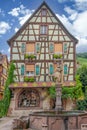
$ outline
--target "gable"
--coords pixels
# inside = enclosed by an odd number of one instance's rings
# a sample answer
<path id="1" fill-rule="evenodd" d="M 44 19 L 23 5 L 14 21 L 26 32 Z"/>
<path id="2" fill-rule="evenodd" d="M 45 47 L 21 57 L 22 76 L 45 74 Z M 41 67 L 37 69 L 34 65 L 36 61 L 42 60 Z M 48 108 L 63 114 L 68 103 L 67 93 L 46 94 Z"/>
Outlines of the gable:
<path id="1" fill-rule="evenodd" d="M 77 39 L 72 36 L 67 30 L 56 16 L 45 2 L 44 1 L 41 5 L 32 15 L 26 22 L 19 30 L 12 38 L 8 40 L 8 44 L 10 45 L 11 41 L 16 40 L 26 41 L 30 41 L 34 40 L 32 41 L 38 40 L 38 36 L 36 36 L 40 34 L 39 33 L 40 25 L 47 25 L 49 24 L 48 30 L 49 29 L 48 35 L 59 35 L 59 37 L 58 38 L 54 36 L 52 36 L 54 37 L 49 36 L 49 40 L 52 40 L 52 37 L 54 41 L 55 38 L 55 41 L 74 41 L 72 42 L 77 43 Z M 44 9 L 48 12 L 46 12 L 46 16 L 42 16 L 42 9 Z M 56 31 L 53 32 L 52 29 Z"/>

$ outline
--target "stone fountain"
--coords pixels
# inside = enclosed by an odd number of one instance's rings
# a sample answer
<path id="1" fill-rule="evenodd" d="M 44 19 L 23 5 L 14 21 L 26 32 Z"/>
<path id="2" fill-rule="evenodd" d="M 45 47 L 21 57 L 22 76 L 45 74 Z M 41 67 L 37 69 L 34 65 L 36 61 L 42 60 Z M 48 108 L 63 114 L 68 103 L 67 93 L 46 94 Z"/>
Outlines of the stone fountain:
<path id="1" fill-rule="evenodd" d="M 35 112 L 29 115 L 30 119 L 30 123 L 29 128 L 32 128 L 34 130 L 87 130 L 87 113 L 82 111 L 64 111 L 62 105 L 61 94 L 62 96 L 61 92 L 62 84 L 62 63 L 63 61 L 61 60 L 58 65 L 54 73 L 54 76 L 56 80 L 55 79 L 56 83 L 56 95 L 55 110 L 44 111 L 40 112 Z"/>
<path id="2" fill-rule="evenodd" d="M 55 77 L 56 91 L 56 97 L 55 108 L 54 110 L 50 110 L 46 111 L 45 110 L 40 112 L 35 112 L 31 114 L 29 114 L 29 117 L 27 121 L 26 121 L 22 119 L 14 121 L 14 127 L 16 126 L 17 129 L 21 128 L 24 129 L 26 128 L 30 130 L 87 130 L 87 113 L 83 111 L 64 111 L 62 105 L 61 95 L 62 95 L 61 91 L 62 87 L 62 60 L 61 60 L 58 65 L 53 75 Z M 25 118 L 26 120 L 26 117 Z"/>

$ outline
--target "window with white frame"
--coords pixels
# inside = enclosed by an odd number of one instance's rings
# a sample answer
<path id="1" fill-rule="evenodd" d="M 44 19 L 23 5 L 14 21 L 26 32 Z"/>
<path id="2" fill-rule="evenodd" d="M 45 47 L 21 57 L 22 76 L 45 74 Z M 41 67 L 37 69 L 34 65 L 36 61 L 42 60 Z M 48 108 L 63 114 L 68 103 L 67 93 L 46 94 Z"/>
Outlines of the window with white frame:
<path id="1" fill-rule="evenodd" d="M 40 28 L 40 34 L 47 34 L 47 25 L 41 25 Z"/>
<path id="2" fill-rule="evenodd" d="M 26 76 L 34 76 L 34 71 L 26 71 Z"/>

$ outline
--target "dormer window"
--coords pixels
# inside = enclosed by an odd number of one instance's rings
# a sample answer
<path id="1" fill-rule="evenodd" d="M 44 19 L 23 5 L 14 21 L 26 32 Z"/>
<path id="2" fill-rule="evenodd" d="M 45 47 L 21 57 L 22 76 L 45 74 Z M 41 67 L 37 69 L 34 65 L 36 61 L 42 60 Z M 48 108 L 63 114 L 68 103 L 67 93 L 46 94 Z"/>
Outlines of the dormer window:
<path id="1" fill-rule="evenodd" d="M 46 16 L 47 12 L 46 9 L 42 9 L 41 14 L 43 15 L 41 16 Z"/>
<path id="2" fill-rule="evenodd" d="M 45 25 L 41 25 L 40 28 L 40 34 L 47 34 L 47 26 Z"/>

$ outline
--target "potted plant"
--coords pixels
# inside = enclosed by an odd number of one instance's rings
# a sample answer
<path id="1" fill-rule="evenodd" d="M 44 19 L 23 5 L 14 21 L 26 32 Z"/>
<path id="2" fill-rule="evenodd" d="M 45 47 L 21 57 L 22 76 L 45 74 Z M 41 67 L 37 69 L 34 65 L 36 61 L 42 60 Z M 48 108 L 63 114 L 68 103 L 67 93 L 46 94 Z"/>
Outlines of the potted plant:
<path id="1" fill-rule="evenodd" d="M 24 82 L 29 82 L 29 78 L 28 77 L 24 77 Z"/>
<path id="2" fill-rule="evenodd" d="M 30 55 L 26 54 L 24 56 L 25 59 L 28 59 L 28 56 Z"/>

